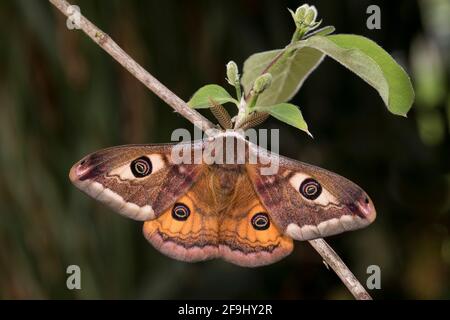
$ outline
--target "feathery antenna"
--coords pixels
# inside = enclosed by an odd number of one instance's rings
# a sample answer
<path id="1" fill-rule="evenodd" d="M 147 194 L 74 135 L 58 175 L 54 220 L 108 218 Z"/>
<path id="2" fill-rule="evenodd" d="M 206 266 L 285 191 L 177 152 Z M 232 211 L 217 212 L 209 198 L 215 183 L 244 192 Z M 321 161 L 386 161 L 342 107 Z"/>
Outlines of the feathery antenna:
<path id="1" fill-rule="evenodd" d="M 245 130 L 259 125 L 265 121 L 269 117 L 269 113 L 263 112 L 253 112 L 239 127 L 239 129 L 241 129 Z"/>
<path id="2" fill-rule="evenodd" d="M 226 130 L 227 129 L 232 129 L 233 125 L 232 126 L 232 121 L 230 116 L 226 109 L 220 104 L 215 101 L 211 98 L 210 99 L 210 109 L 215 118 L 217 119 L 221 127 Z"/>

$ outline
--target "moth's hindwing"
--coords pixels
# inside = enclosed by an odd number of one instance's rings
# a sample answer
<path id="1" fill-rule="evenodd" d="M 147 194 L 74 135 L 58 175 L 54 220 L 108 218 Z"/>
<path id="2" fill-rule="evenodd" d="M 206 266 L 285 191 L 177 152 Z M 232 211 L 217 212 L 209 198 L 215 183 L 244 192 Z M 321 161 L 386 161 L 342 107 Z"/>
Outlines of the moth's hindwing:
<path id="1" fill-rule="evenodd" d="M 157 249 L 168 256 L 179 260 L 192 262 L 211 259 L 219 256 L 218 251 L 218 216 L 213 206 L 214 202 L 213 194 L 208 190 L 209 180 L 203 172 L 188 192 L 180 197 L 162 214 L 157 219 L 145 222 L 143 228 L 143 233 L 146 239 Z"/>
<path id="2" fill-rule="evenodd" d="M 188 192 L 177 200 L 170 208 L 157 219 L 145 222 L 143 231 L 145 236 L 153 246 L 170 257 L 185 261 L 199 261 L 218 257 L 238 265 L 250 267 L 265 265 L 280 260 L 291 252 L 293 248 L 292 238 L 282 234 L 278 229 L 259 200 L 244 170 L 222 166 L 211 166 L 206 169 Z"/>
<path id="3" fill-rule="evenodd" d="M 233 193 L 232 198 L 223 215 L 220 224 L 220 252 L 223 259 L 232 263 L 237 264 L 242 266 L 253 267 L 270 264 L 280 260 L 290 254 L 293 249 L 293 242 L 291 238 L 285 235 L 274 221 L 266 208 L 260 200 L 254 190 L 244 167 L 242 167 L 236 181 L 236 186 Z"/>

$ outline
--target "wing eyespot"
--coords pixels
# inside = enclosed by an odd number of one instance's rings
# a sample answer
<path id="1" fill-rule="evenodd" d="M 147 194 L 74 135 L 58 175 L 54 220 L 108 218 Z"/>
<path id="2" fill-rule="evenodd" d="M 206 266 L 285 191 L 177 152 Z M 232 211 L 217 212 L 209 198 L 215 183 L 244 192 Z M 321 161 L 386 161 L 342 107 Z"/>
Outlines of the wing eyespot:
<path id="1" fill-rule="evenodd" d="M 172 209 L 172 216 L 175 220 L 180 221 L 186 221 L 190 215 L 190 211 L 189 207 L 182 203 L 175 203 L 175 204 Z"/>
<path id="2" fill-rule="evenodd" d="M 153 168 L 152 163 L 148 157 L 147 156 L 143 156 L 141 157 L 136 159 L 131 162 L 130 167 L 131 171 L 136 178 L 142 178 L 147 176 L 152 173 Z"/>
<path id="3" fill-rule="evenodd" d="M 322 186 L 315 180 L 311 178 L 306 178 L 301 184 L 299 188 L 299 192 L 303 195 L 302 196 L 309 200 L 314 200 L 318 198 L 322 192 Z"/>
<path id="4" fill-rule="evenodd" d="M 267 230 L 270 226 L 270 220 L 268 214 L 263 212 L 259 212 L 261 213 L 257 213 L 252 217 L 251 221 L 252 227 L 256 230 L 260 231 L 261 230 Z"/>

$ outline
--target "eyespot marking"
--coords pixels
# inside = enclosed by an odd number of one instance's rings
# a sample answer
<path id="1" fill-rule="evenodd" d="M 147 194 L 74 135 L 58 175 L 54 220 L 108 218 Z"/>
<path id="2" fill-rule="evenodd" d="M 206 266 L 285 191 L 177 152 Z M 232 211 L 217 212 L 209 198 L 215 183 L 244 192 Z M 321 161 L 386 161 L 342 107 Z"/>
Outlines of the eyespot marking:
<path id="1" fill-rule="evenodd" d="M 290 185 L 296 190 L 296 192 L 300 193 L 301 197 L 307 201 L 310 201 L 323 206 L 332 205 L 338 205 L 339 202 L 334 195 L 327 190 L 326 185 L 319 184 L 316 179 L 308 175 L 301 173 L 295 173 L 289 180 Z M 316 181 L 320 188 L 320 192 L 321 193 L 317 192 L 317 197 L 312 198 L 313 191 L 317 186 L 309 189 L 310 198 L 306 197 L 302 192 L 302 188 L 301 186 L 305 187 L 307 182 L 307 181 Z"/>
<path id="2" fill-rule="evenodd" d="M 165 160 L 161 154 L 146 154 L 148 155 L 143 155 L 139 158 L 138 158 L 131 162 L 127 162 L 120 166 L 108 172 L 108 176 L 116 176 L 122 180 L 130 180 L 141 179 L 147 177 L 151 174 L 155 174 L 158 171 L 166 167 Z M 151 172 L 147 176 L 143 177 L 136 177 L 132 169 L 133 167 L 132 163 L 137 160 L 143 158 L 147 158 L 151 165 L 149 168 L 151 168 Z"/>
<path id="3" fill-rule="evenodd" d="M 190 215 L 190 211 L 189 207 L 182 203 L 175 203 L 172 209 L 172 216 L 175 220 L 180 221 L 186 221 Z"/>
<path id="4" fill-rule="evenodd" d="M 251 221 L 252 227 L 256 230 L 260 231 L 261 230 L 267 230 L 270 226 L 270 220 L 268 214 L 263 212 L 259 212 L 261 213 L 257 213 L 252 217 Z"/>
<path id="5" fill-rule="evenodd" d="M 152 163 L 148 157 L 147 156 L 143 156 L 141 157 L 136 159 L 131 162 L 130 167 L 131 170 L 133 174 L 136 178 L 141 178 L 147 176 L 152 173 L 153 167 L 152 168 Z"/>
<path id="6" fill-rule="evenodd" d="M 318 198 L 322 192 L 322 187 L 316 180 L 311 178 L 306 178 L 301 184 L 299 188 L 300 193 L 306 198 L 310 200 L 314 200 Z"/>

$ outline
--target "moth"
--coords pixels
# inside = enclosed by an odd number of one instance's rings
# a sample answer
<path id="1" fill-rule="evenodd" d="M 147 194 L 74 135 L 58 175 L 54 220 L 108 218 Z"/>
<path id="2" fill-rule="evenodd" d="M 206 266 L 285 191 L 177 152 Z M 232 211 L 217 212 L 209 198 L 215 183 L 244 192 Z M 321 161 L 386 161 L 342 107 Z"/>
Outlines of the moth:
<path id="1" fill-rule="evenodd" d="M 375 220 L 376 213 L 373 203 L 367 194 L 358 186 L 345 178 L 326 170 L 272 153 L 250 142 L 235 132 L 222 132 L 214 137 L 181 145 L 188 160 L 180 163 L 175 151 L 181 144 L 142 145 L 129 145 L 109 148 L 90 154 L 75 164 L 70 170 L 69 179 L 82 191 L 121 214 L 134 220 L 143 221 L 143 235 L 160 252 L 175 259 L 190 262 L 219 258 L 240 266 L 253 267 L 271 264 L 289 255 L 293 249 L 293 240 L 311 240 L 365 227 Z M 212 156 L 217 158 L 218 151 L 224 151 L 223 156 L 230 153 L 241 160 L 234 163 L 211 161 Z M 221 142 L 228 139 L 245 146 L 245 151 L 226 150 L 228 144 Z M 278 161 L 278 170 L 272 174 L 264 174 L 262 170 L 269 161 Z M 211 150 L 213 143 L 216 148 L 208 158 L 203 151 Z"/>

